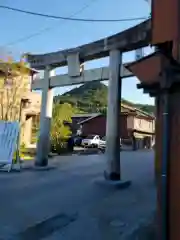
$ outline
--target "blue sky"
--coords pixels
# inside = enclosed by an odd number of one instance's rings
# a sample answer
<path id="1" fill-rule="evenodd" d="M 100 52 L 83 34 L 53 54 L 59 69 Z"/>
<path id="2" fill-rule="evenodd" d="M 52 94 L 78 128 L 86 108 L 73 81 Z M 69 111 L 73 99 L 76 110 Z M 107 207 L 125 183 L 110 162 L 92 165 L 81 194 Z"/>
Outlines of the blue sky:
<path id="1" fill-rule="evenodd" d="M 45 53 L 76 46 L 100 39 L 101 38 L 117 33 L 139 23 L 140 21 L 104 23 L 86 23 L 48 19 L 14 12 L 0 9 L 0 19 L 2 23 L 6 23 L 4 28 L 1 28 L 0 50 L 5 49 L 5 51 L 11 51 L 16 58 L 23 52 L 40 53 Z M 39 0 L 24 1 L 20 0 L 1 0 L 1 4 L 32 11 L 64 16 L 70 16 L 78 12 L 87 4 L 90 6 L 77 14 L 76 17 L 83 18 L 106 19 L 115 19 L 139 17 L 148 17 L 150 12 L 150 8 L 145 0 L 81 0 L 53 0 L 49 1 Z M 143 94 L 141 90 L 136 90 L 136 85 L 138 81 L 136 78 L 123 79 L 123 85 L 122 96 L 128 100 L 141 103 L 153 103 L 154 100 Z M 86 64 L 86 68 L 90 68 L 104 66 L 108 64 L 108 58 L 100 60 L 93 61 Z M 130 61 L 134 60 L 134 52 L 124 53 L 124 62 Z M 54 93 L 62 93 L 72 88 L 70 87 L 65 87 L 60 89 L 56 89 Z M 16 41 L 19 39 L 26 38 L 26 36 L 33 35 L 40 32 L 42 33 L 26 40 Z M 149 47 L 145 51 L 146 55 L 152 51 Z M 43 30 L 47 28 L 51 28 L 47 31 Z M 7 45 L 10 43 L 16 43 L 12 45 Z"/>

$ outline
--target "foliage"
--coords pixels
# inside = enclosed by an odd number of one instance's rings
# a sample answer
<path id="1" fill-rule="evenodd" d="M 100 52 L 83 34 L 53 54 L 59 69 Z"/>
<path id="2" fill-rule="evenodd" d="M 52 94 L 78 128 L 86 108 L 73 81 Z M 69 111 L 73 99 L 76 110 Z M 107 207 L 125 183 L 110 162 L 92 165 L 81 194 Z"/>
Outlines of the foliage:
<path id="1" fill-rule="evenodd" d="M 74 110 L 71 105 L 67 103 L 61 104 L 55 103 L 53 109 L 53 113 L 51 127 L 51 131 L 50 135 L 51 139 L 51 149 L 53 152 L 57 152 L 60 153 L 66 149 L 67 147 L 67 140 L 68 138 L 71 134 L 71 118 L 74 112 Z"/>
<path id="2" fill-rule="evenodd" d="M 70 104 L 75 108 L 82 112 L 89 113 L 97 112 L 106 113 L 107 105 L 107 101 L 108 87 L 102 83 L 98 82 L 89 82 L 85 84 L 66 93 L 60 96 L 56 96 L 54 99 L 55 103 L 66 103 L 66 102 Z M 156 108 L 152 105 L 135 104 L 124 99 L 122 99 L 122 103 L 129 105 L 133 107 L 138 108 L 149 113 L 154 113 L 155 109 Z"/>
<path id="3" fill-rule="evenodd" d="M 23 143 L 22 143 L 19 149 L 19 155 L 20 159 L 24 159 L 25 155 L 26 156 L 25 152 L 26 154 L 26 145 Z M 15 164 L 16 162 L 16 152 L 15 150 L 13 157 L 13 160 Z"/>
<path id="4" fill-rule="evenodd" d="M 20 147 L 20 150 L 23 151 L 26 149 L 26 144 L 24 143 L 22 143 Z"/>
<path id="5" fill-rule="evenodd" d="M 136 104 L 136 107 L 142 110 L 143 111 L 150 113 L 155 113 L 155 106 L 151 105 L 144 104 L 146 105 L 140 104 Z"/>
<path id="6" fill-rule="evenodd" d="M 19 113 L 20 109 L 20 103 L 27 89 L 28 82 L 29 76 L 29 71 L 24 62 L 21 61 L 18 63 L 15 62 L 9 57 L 7 61 L 1 60 L 0 63 L 0 118 L 1 120 L 10 121 L 18 120 Z"/>

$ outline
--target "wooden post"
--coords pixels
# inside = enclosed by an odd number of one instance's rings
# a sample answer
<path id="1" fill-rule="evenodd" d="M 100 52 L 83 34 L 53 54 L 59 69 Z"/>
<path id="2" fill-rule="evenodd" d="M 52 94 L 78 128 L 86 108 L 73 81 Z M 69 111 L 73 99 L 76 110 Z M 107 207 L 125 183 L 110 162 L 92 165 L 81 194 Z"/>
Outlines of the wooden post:
<path id="1" fill-rule="evenodd" d="M 162 230 L 163 215 L 162 210 L 163 197 L 166 197 L 167 207 L 167 227 L 168 231 L 167 234 L 166 239 L 175 240 L 180 240 L 180 229 L 179 225 L 180 221 L 180 173 L 179 175 L 180 166 L 180 111 L 176 104 L 180 101 L 180 83 L 175 83 L 169 90 L 169 122 L 167 131 L 169 131 L 169 152 L 167 178 L 167 185 L 166 196 L 163 196 L 162 192 L 163 183 L 163 179 L 161 176 L 162 172 L 163 150 L 163 145 L 162 145 L 164 137 L 163 124 L 163 107 L 164 101 L 162 93 L 157 97 L 159 98 L 156 128 L 156 150 L 157 172 L 158 206 L 159 226 L 160 226 L 158 239 L 165 240 L 162 237 Z M 175 76 L 175 72 L 172 76 L 172 80 Z"/>

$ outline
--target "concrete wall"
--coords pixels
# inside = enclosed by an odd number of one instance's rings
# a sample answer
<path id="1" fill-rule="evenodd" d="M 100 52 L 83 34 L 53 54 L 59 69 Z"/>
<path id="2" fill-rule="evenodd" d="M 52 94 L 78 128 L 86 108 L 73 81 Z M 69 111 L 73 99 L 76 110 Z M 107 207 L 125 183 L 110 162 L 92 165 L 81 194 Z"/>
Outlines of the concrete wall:
<path id="1" fill-rule="evenodd" d="M 128 129 L 136 130 L 149 133 L 154 133 L 155 131 L 155 119 L 153 120 L 149 119 L 145 117 L 144 119 L 143 116 L 137 117 L 139 116 L 128 116 L 127 119 L 127 125 Z"/>
<path id="2" fill-rule="evenodd" d="M 22 110 L 22 117 L 23 115 L 25 116 L 23 120 L 22 118 L 22 129 L 23 135 L 22 133 L 21 143 L 26 143 L 24 144 L 28 145 L 31 143 L 32 133 L 33 116 L 35 115 L 39 115 L 40 114 L 41 100 L 41 96 L 39 93 L 35 92 L 28 92 L 26 95 L 26 96 L 30 101 L 31 102 L 27 108 L 23 109 Z"/>
<path id="3" fill-rule="evenodd" d="M 154 128 L 154 120 L 145 119 L 136 117 L 134 117 L 134 129 L 144 132 L 146 132 L 153 133 L 155 129 Z"/>
<path id="4" fill-rule="evenodd" d="M 22 130 L 21 139 L 21 145 L 22 143 L 25 144 L 27 146 L 31 143 L 32 131 L 32 116 L 26 116 L 26 118 L 22 127 L 21 132 Z"/>
<path id="5" fill-rule="evenodd" d="M 127 128 L 130 129 L 134 129 L 134 116 L 127 116 Z"/>
<path id="6" fill-rule="evenodd" d="M 41 101 L 41 94 L 36 92 L 30 92 L 30 91 L 26 93 L 23 97 L 28 98 L 30 100 L 30 104 L 29 104 L 28 108 L 24 109 L 24 113 L 25 112 L 28 114 L 32 114 L 30 113 L 35 114 L 35 113 L 39 114 L 40 113 Z"/>
<path id="7" fill-rule="evenodd" d="M 20 102 L 22 98 L 29 99 L 31 103 L 29 107 L 28 108 L 28 113 L 33 112 L 33 114 L 38 113 L 40 112 L 41 100 L 41 96 L 39 93 L 35 92 L 31 92 L 30 84 L 31 82 L 31 78 L 30 76 L 26 74 L 19 76 L 13 77 L 13 83 L 9 82 L 8 88 L 5 88 L 4 83 L 4 78 L 6 77 L 1 74 L 0 77 L 0 83 L 1 83 L 0 87 L 2 90 L 0 94 L 0 118 L 4 120 L 7 109 L 11 109 L 7 111 L 9 112 L 8 120 L 18 120 L 19 116 L 20 108 Z"/>

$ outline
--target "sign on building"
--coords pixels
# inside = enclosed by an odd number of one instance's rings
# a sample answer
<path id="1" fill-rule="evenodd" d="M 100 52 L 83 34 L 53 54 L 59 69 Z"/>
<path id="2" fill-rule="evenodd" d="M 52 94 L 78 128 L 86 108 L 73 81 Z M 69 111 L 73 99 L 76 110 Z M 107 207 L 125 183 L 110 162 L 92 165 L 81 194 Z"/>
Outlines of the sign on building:
<path id="1" fill-rule="evenodd" d="M 13 163 L 13 157 L 15 150 L 16 152 L 17 140 L 18 136 L 20 127 L 18 122 L 16 122 L 0 121 L 0 166 L 2 166 L 9 165 L 10 169 Z"/>

